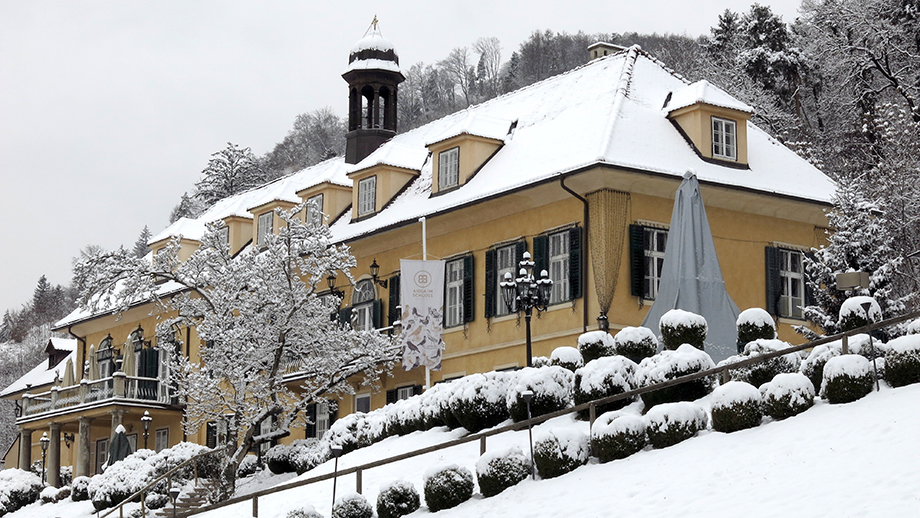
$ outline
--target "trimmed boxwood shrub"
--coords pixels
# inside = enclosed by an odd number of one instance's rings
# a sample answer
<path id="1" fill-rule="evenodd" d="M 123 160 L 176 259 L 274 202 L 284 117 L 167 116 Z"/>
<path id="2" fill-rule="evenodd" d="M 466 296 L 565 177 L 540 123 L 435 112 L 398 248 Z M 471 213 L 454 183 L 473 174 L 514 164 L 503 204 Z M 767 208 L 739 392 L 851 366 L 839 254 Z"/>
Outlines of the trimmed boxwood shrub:
<path id="1" fill-rule="evenodd" d="M 378 495 L 377 504 L 376 506 L 378 518 L 398 518 L 416 511 L 420 506 L 420 497 L 418 492 L 412 483 L 404 480 L 399 480 L 383 487 Z"/>
<path id="2" fill-rule="evenodd" d="M 424 477 L 424 491 L 426 504 L 431 512 L 436 512 L 440 510 L 454 507 L 468 500 L 472 497 L 474 485 L 472 473 L 468 469 L 455 465 L 437 468 L 426 473 Z"/>
<path id="3" fill-rule="evenodd" d="M 536 356 L 532 358 L 532 366 L 535 368 L 539 368 L 546 367 L 551 365 L 551 360 L 549 357 L 541 356 Z"/>
<path id="4" fill-rule="evenodd" d="M 674 351 L 665 350 L 651 357 L 644 359 L 639 365 L 636 372 L 636 382 L 638 387 L 644 387 L 678 378 L 690 374 L 710 369 L 715 366 L 708 354 L 688 344 L 684 344 Z M 681 401 L 693 401 L 711 393 L 717 383 L 713 376 L 708 376 L 703 378 L 674 386 L 642 394 L 641 397 L 647 409 L 659 404 Z"/>
<path id="5" fill-rule="evenodd" d="M 43 485 L 39 477 L 27 471 L 15 468 L 0 471 L 0 502 L 5 508 L 6 512 L 11 513 L 25 506 L 33 503 L 37 501 L 43 489 Z"/>
<path id="6" fill-rule="evenodd" d="M 257 455 L 246 455 L 242 460 L 237 470 L 237 477 L 240 478 L 250 476 L 256 473 L 260 468 Z"/>
<path id="7" fill-rule="evenodd" d="M 590 401 L 623 393 L 636 388 L 635 373 L 638 366 L 626 357 L 620 356 L 610 356 L 593 360 L 583 367 L 575 371 L 574 386 L 574 402 L 576 406 Z M 636 398 L 629 398 L 597 406 L 596 411 L 597 415 L 622 408 L 633 402 Z M 588 420 L 590 411 L 586 409 L 578 412 L 578 418 Z"/>
<path id="8" fill-rule="evenodd" d="M 882 320 L 882 314 L 881 309 L 878 303 L 873 297 L 865 296 L 853 296 L 844 301 L 840 308 L 838 322 L 838 326 L 841 332 L 845 332 L 865 326 L 871 323 L 877 322 Z M 868 314 L 868 319 L 865 310 L 860 306 L 867 301 L 871 305 Z"/>
<path id="9" fill-rule="evenodd" d="M 790 353 L 741 368 L 731 369 L 730 373 L 733 380 L 742 381 L 757 387 L 772 380 L 777 374 L 784 373 L 798 372 L 801 364 L 801 357 L 796 353 Z M 743 350 L 742 354 L 730 357 L 719 363 L 720 366 L 783 350 L 792 347 L 786 342 L 774 339 L 757 339 L 747 343 Z"/>
<path id="10" fill-rule="evenodd" d="M 564 346 L 554 349 L 550 358 L 550 364 L 553 365 L 562 367 L 573 372 L 584 365 L 585 362 L 579 350 L 573 347 Z"/>
<path id="11" fill-rule="evenodd" d="M 764 413 L 776 420 L 781 420 L 798 414 L 810 408 L 814 403 L 815 392 L 812 382 L 802 373 L 783 373 L 776 376 L 771 382 L 761 385 L 760 389 Z"/>
<path id="12" fill-rule="evenodd" d="M 649 411 L 646 416 L 647 423 L 646 432 L 650 443 L 656 448 L 665 448 L 676 444 L 692 437 L 698 432 L 706 428 L 707 424 L 707 416 L 705 411 L 698 405 L 688 402 L 677 402 L 658 405 Z"/>
<path id="13" fill-rule="evenodd" d="M 597 418 L 592 429 L 592 443 L 593 453 L 602 463 L 625 458 L 641 450 L 647 445 L 646 422 L 641 416 L 633 414 L 625 414 L 618 412 L 608 412 Z"/>
<path id="14" fill-rule="evenodd" d="M 560 428 L 543 431 L 535 440 L 534 447 L 534 462 L 541 478 L 547 479 L 557 477 L 569 472 L 587 463 L 589 454 L 589 443 L 588 438 L 584 433 L 572 428 Z"/>
<path id="15" fill-rule="evenodd" d="M 483 374 L 475 374 L 467 376 L 451 384 L 454 390 L 449 402 L 451 412 L 460 424 L 470 432 L 475 433 L 487 428 L 495 426 L 509 418 L 506 396 L 512 376 L 508 373 L 495 371 Z"/>
<path id="16" fill-rule="evenodd" d="M 872 391 L 875 381 L 869 360 L 859 355 L 853 354 L 848 354 L 829 359 L 824 368 L 824 376 L 820 394 L 833 404 L 850 402 L 858 400 L 867 395 Z"/>
<path id="17" fill-rule="evenodd" d="M 700 315 L 679 309 L 672 309 L 665 313 L 658 321 L 664 347 L 670 350 L 675 350 L 684 344 L 689 344 L 703 351 L 708 328 L 705 318 Z"/>
<path id="18" fill-rule="evenodd" d="M 163 508 L 169 503 L 170 499 L 168 495 L 159 493 L 151 493 L 146 496 L 145 500 L 145 504 L 148 509 L 154 510 Z"/>
<path id="19" fill-rule="evenodd" d="M 737 334 L 737 344 L 739 355 L 745 350 L 745 346 L 750 342 L 760 339 L 764 339 L 771 340 L 776 338 L 776 334 L 775 325 L 772 317 L 766 310 L 759 308 L 749 308 L 740 313 L 736 322 Z"/>
<path id="20" fill-rule="evenodd" d="M 889 349 L 885 357 L 885 379 L 893 388 L 920 382 L 920 334 L 911 334 L 894 339 L 888 343 Z"/>
<path id="21" fill-rule="evenodd" d="M 514 446 L 507 449 L 489 451 L 482 455 L 477 462 L 476 469 L 478 483 L 481 494 L 485 497 L 494 496 L 526 479 L 530 474 L 530 462 L 518 446 Z"/>
<path id="22" fill-rule="evenodd" d="M 84 501 L 89 499 L 88 488 L 91 478 L 86 476 L 79 476 L 74 479 L 71 486 L 72 490 L 71 497 L 72 501 Z"/>
<path id="23" fill-rule="evenodd" d="M 715 389 L 712 399 L 711 417 L 713 430 L 728 433 L 758 426 L 763 416 L 760 390 L 752 385 L 741 381 L 732 381 Z"/>
<path id="24" fill-rule="evenodd" d="M 550 366 L 541 368 L 526 368 L 519 371 L 516 379 L 509 387 L 506 400 L 511 418 L 516 422 L 527 420 L 527 406 L 521 395 L 525 390 L 531 390 L 534 394 L 531 404 L 531 416 L 535 417 L 572 406 L 574 374 L 570 371 L 558 366 Z"/>
<path id="25" fill-rule="evenodd" d="M 445 411 L 453 420 L 453 416 L 449 408 L 449 397 L 452 391 L 452 383 L 439 383 L 429 388 L 419 396 L 419 416 L 421 420 L 422 430 L 428 430 L 435 427 L 448 425 L 443 418 Z M 459 427 L 459 423 L 455 423 L 454 428 Z"/>
<path id="26" fill-rule="evenodd" d="M 331 451 L 328 442 L 311 438 L 306 439 L 296 440 L 291 443 L 290 460 L 298 475 L 302 474 L 321 464 L 331 458 Z"/>
<path id="27" fill-rule="evenodd" d="M 332 510 L 331 518 L 373 518 L 373 509 L 364 496 L 357 493 L 350 493 L 339 498 L 335 503 Z"/>
<path id="28" fill-rule="evenodd" d="M 595 359 L 616 354 L 614 341 L 606 331 L 593 331 L 581 334 L 578 339 L 578 351 L 582 354 L 583 362 L 586 364 Z"/>
<path id="29" fill-rule="evenodd" d="M 304 508 L 296 509 L 292 510 L 287 513 L 286 518 L 322 518 L 324 517 L 313 508 L 314 507 L 309 505 Z"/>
<path id="30" fill-rule="evenodd" d="M 324 437 L 330 446 L 337 445 L 341 447 L 344 455 L 355 450 L 359 447 L 358 443 L 357 430 L 359 422 L 365 414 L 360 412 L 356 412 L 337 419 L 331 426 Z"/>
<path id="31" fill-rule="evenodd" d="M 263 458 L 269 470 L 276 475 L 295 472 L 296 468 L 292 462 L 291 453 L 291 449 L 289 445 L 278 444 L 272 447 L 264 454 Z"/>
<path id="32" fill-rule="evenodd" d="M 615 352 L 619 355 L 624 356 L 637 363 L 641 362 L 645 358 L 653 356 L 658 350 L 658 341 L 652 330 L 644 327 L 625 327 L 616 334 L 614 338 Z"/>

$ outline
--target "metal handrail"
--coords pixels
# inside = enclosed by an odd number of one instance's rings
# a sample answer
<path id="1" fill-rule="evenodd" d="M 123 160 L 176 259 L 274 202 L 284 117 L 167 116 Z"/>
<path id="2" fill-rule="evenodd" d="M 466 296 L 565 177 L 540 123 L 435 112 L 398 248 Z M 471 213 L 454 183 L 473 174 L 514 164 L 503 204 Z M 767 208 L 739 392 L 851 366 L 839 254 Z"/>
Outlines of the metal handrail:
<path id="1" fill-rule="evenodd" d="M 567 414 L 588 410 L 593 424 L 596 407 L 710 376 L 725 375 L 730 371 L 766 361 L 777 357 L 811 348 L 847 337 L 868 332 L 920 317 L 920 311 L 917 311 L 835 335 L 829 336 L 800 345 L 756 356 L 748 359 L 699 372 L 577 405 L 529 419 L 469 435 L 460 438 L 349 468 L 303 480 L 280 485 L 243 496 L 236 497 L 204 507 L 188 511 L 184 516 L 189 516 L 250 500 L 253 500 L 253 509 L 257 509 L 258 497 L 267 495 L 354 473 L 358 478 L 358 492 L 360 492 L 360 482 L 363 471 L 369 469 L 478 440 L 481 441 L 481 449 L 484 453 L 484 442 L 487 437 L 511 431 L 521 430 Z"/>

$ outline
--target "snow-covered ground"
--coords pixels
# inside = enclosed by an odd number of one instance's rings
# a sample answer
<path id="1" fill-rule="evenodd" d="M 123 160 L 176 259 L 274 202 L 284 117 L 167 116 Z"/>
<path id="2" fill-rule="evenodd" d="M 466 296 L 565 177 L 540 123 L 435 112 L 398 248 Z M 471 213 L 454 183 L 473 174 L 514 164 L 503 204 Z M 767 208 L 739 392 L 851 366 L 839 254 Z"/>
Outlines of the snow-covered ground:
<path id="1" fill-rule="evenodd" d="M 622 516 L 706 518 L 726 516 L 765 517 L 920 517 L 920 384 L 896 389 L 885 388 L 851 404 L 832 405 L 822 401 L 804 413 L 784 421 L 767 421 L 759 427 L 729 434 L 708 431 L 678 445 L 660 450 L 647 449 L 626 459 L 604 464 L 591 463 L 561 477 L 547 480 L 528 480 L 488 500 L 475 493 L 472 500 L 436 514 L 444 518 L 461 518 L 502 516 L 539 517 L 607 517 Z M 375 506 L 378 488 L 397 479 L 409 480 L 422 493 L 422 475 L 431 467 L 455 463 L 474 471 L 479 452 L 478 441 L 364 472 L 364 493 Z M 259 518 L 284 518 L 290 509 L 311 505 L 328 518 L 332 501 L 332 481 L 259 498 Z M 439 429 L 388 439 L 340 458 L 340 469 L 435 444 L 460 436 L 462 432 Z M 32 504 L 6 518 L 89 518 L 93 516 L 90 502 L 68 502 L 52 505 Z M 248 502 L 198 515 L 204 518 L 250 518 L 252 505 Z M 526 430 L 488 439 L 488 449 L 517 445 L 528 452 Z M 564 416 L 545 423 L 540 428 L 571 427 L 587 432 L 587 424 Z M 338 495 L 354 491 L 354 475 L 338 480 Z M 259 489 L 293 479 L 289 476 L 258 478 Z M 301 477 L 305 478 L 332 470 L 331 460 Z M 411 517 L 430 515 L 424 506 Z"/>

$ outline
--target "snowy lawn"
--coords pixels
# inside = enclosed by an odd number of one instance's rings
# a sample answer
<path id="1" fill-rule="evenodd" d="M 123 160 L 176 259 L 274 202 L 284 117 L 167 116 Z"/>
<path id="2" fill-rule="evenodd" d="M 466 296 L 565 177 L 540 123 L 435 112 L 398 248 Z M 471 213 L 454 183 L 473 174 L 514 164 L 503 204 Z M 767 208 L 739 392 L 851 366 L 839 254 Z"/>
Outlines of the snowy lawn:
<path id="1" fill-rule="evenodd" d="M 566 475 L 550 480 L 528 480 L 488 500 L 478 494 L 458 507 L 438 512 L 438 516 L 463 518 L 493 516 L 560 517 L 657 516 L 706 518 L 743 515 L 747 518 L 785 516 L 821 517 L 825 516 L 870 517 L 920 516 L 920 395 L 920 384 L 896 389 L 884 388 L 854 403 L 834 405 L 822 401 L 796 417 L 729 434 L 708 431 L 678 445 L 660 450 L 644 450 L 626 459 L 604 464 L 592 462 Z M 364 473 L 364 493 L 375 507 L 378 488 L 399 479 L 407 479 L 422 493 L 422 475 L 434 466 L 458 464 L 474 471 L 479 452 L 479 442 L 471 443 L 374 469 Z M 330 516 L 332 481 L 259 498 L 260 518 L 284 518 L 289 510 L 311 504 L 326 517 Z M 459 437 L 462 432 L 438 429 L 385 440 L 340 458 L 340 469 Z M 53 505 L 34 504 L 6 517 L 10 518 L 91 518 L 92 505 L 88 502 L 69 502 Z M 517 446 L 528 452 L 526 431 L 488 439 L 488 449 Z M 250 518 L 250 501 L 199 515 L 204 518 Z M 564 417 L 546 422 L 540 429 L 564 426 L 587 433 L 587 424 Z M 355 491 L 354 475 L 338 480 L 338 495 Z M 332 470 L 331 460 L 301 477 L 306 478 Z M 431 515 L 424 505 L 412 517 Z M 262 478 L 254 485 L 264 488 L 269 480 Z"/>

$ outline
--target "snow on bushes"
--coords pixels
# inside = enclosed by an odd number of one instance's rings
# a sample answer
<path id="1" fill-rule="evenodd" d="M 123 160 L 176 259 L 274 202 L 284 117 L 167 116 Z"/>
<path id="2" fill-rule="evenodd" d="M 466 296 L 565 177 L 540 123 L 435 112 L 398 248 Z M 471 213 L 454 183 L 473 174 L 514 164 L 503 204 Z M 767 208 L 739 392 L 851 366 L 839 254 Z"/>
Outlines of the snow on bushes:
<path id="1" fill-rule="evenodd" d="M 562 367 L 573 372 L 584 365 L 584 360 L 579 350 L 573 347 L 564 346 L 555 348 L 550 357 L 550 364 L 556 366 Z"/>
<path id="2" fill-rule="evenodd" d="M 873 390 L 874 378 L 869 360 L 856 354 L 848 354 L 835 357 L 827 361 L 823 371 L 823 380 L 821 388 L 821 396 L 827 399 L 832 404 L 856 401 L 869 394 Z"/>
<path id="3" fill-rule="evenodd" d="M 535 417 L 572 406 L 574 374 L 570 371 L 558 366 L 550 366 L 541 368 L 525 368 L 519 371 L 517 377 L 509 387 L 506 400 L 510 416 L 516 422 L 527 419 L 527 406 L 521 394 L 525 391 L 529 390 L 533 392 L 533 398 L 530 404 L 531 416 Z"/>
<path id="4" fill-rule="evenodd" d="M 715 389 L 712 398 L 711 417 L 713 430 L 728 433 L 754 427 L 759 425 L 763 416 L 761 394 L 757 387 L 743 381 L 731 381 Z"/>
<path id="5" fill-rule="evenodd" d="M 798 414 L 808 409 L 814 404 L 815 390 L 813 384 L 803 373 L 784 373 L 776 375 L 773 380 L 760 386 L 763 409 L 765 414 L 777 420 L 781 420 Z"/>
<path id="6" fill-rule="evenodd" d="M 293 441 L 290 445 L 276 445 L 269 449 L 263 457 L 269 469 L 275 474 L 295 472 L 301 474 L 324 462 L 330 458 L 329 442 L 310 438 Z M 256 459 L 254 456 L 248 456 L 244 461 L 250 458 Z"/>
<path id="7" fill-rule="evenodd" d="M 313 506 L 307 505 L 306 507 L 292 510 L 288 512 L 285 518 L 324 518 L 321 514 L 317 512 Z"/>
<path id="8" fill-rule="evenodd" d="M 651 409 L 646 415 L 647 424 L 646 431 L 649 441 L 654 448 L 663 448 L 674 445 L 692 437 L 699 431 L 706 429 L 707 425 L 707 416 L 705 410 L 696 404 L 688 402 L 677 402 L 661 404 Z"/>
<path id="9" fill-rule="evenodd" d="M 741 312 L 737 318 L 736 325 L 738 338 L 737 339 L 738 351 L 740 355 L 745 349 L 745 346 L 750 342 L 759 339 L 764 339 L 771 340 L 776 338 L 776 334 L 775 325 L 772 317 L 768 312 L 761 308 L 750 308 Z"/>
<path id="10" fill-rule="evenodd" d="M 708 328 L 705 318 L 700 315 L 679 309 L 672 309 L 665 313 L 659 320 L 659 327 L 664 347 L 670 350 L 675 350 L 683 344 L 689 344 L 703 351 Z"/>
<path id="11" fill-rule="evenodd" d="M 513 375 L 509 373 L 492 371 L 484 374 L 475 374 L 467 376 L 452 383 L 453 392 L 449 400 L 450 410 L 459 423 L 471 433 L 475 433 L 487 428 L 493 427 L 509 418 L 508 408 L 506 402 L 506 395 Z"/>
<path id="12" fill-rule="evenodd" d="M 328 442 L 330 446 L 338 446 L 342 448 L 342 454 L 346 454 L 357 449 L 358 447 L 357 429 L 359 420 L 362 420 L 365 414 L 361 412 L 355 412 L 338 419 L 332 424 L 324 437 Z"/>
<path id="13" fill-rule="evenodd" d="M 594 454 L 602 463 L 625 458 L 639 451 L 645 447 L 648 441 L 646 433 L 646 424 L 645 419 L 638 415 L 618 412 L 608 412 L 597 418 L 592 428 L 591 433 Z"/>
<path id="14" fill-rule="evenodd" d="M 387 428 L 394 422 L 391 416 L 396 414 L 402 405 L 390 404 L 381 409 L 364 414 L 356 421 L 355 434 L 358 448 L 367 447 L 395 433 Z M 397 402 L 401 404 L 404 400 Z"/>
<path id="15" fill-rule="evenodd" d="M 888 351 L 885 357 L 885 371 L 884 378 L 893 388 L 920 382 L 920 334 L 910 334 L 891 340 L 888 344 Z M 918 319 L 915 323 L 920 322 Z"/>
<path id="16" fill-rule="evenodd" d="M 474 485 L 472 473 L 468 469 L 455 465 L 449 465 L 428 470 L 424 475 L 424 492 L 426 504 L 431 512 L 436 512 L 440 510 L 454 507 L 468 500 L 472 497 Z"/>
<path id="17" fill-rule="evenodd" d="M 534 462 L 541 477 L 545 479 L 557 477 L 569 472 L 587 463 L 590 450 L 588 436 L 577 429 L 569 428 L 556 428 L 542 431 L 535 439 L 534 448 Z"/>
<path id="18" fill-rule="evenodd" d="M 615 335 L 614 340 L 615 353 L 628 358 L 634 362 L 639 363 L 645 358 L 653 356 L 658 350 L 658 341 L 652 330 L 644 327 L 625 327 Z"/>
<path id="19" fill-rule="evenodd" d="M 57 498 L 59 489 L 55 487 L 51 486 L 45 486 L 41 491 L 39 495 L 39 499 L 43 505 L 56 502 L 59 500 Z M 68 492 L 69 495 L 69 489 Z"/>
<path id="20" fill-rule="evenodd" d="M 909 323 L 906 330 L 907 334 L 914 335 L 920 334 L 920 318 L 918 318 Z"/>
<path id="21" fill-rule="evenodd" d="M 38 500 L 43 488 L 43 483 L 39 477 L 27 471 L 14 468 L 0 471 L 0 510 L 4 510 L 0 515 L 13 512 Z"/>
<path id="22" fill-rule="evenodd" d="M 264 455 L 264 459 L 269 470 L 274 474 L 279 475 L 281 474 L 295 472 L 295 468 L 291 460 L 291 449 L 289 445 L 279 444 L 270 448 Z"/>
<path id="23" fill-rule="evenodd" d="M 404 480 L 399 480 L 382 487 L 379 493 L 376 506 L 378 518 L 399 518 L 405 515 L 410 514 L 420 508 L 420 497 L 418 492 L 412 483 Z"/>
<path id="24" fill-rule="evenodd" d="M 419 396 L 419 406 L 420 418 L 422 421 L 423 430 L 427 430 L 439 426 L 447 426 L 451 428 L 458 428 L 459 424 L 454 417 L 449 407 L 449 399 L 452 392 L 452 383 L 439 383 L 428 389 Z"/>
<path id="25" fill-rule="evenodd" d="M 167 494 L 157 493 L 151 493 L 146 495 L 145 500 L 145 504 L 148 509 L 154 510 L 163 508 L 170 502 L 170 498 Z"/>
<path id="26" fill-rule="evenodd" d="M 813 383 L 816 393 L 820 391 L 822 383 L 824 366 L 828 360 L 842 354 L 842 341 L 838 340 L 814 347 L 805 360 L 801 363 L 800 372 L 807 376 Z M 866 334 L 858 334 L 848 337 L 848 349 L 850 354 L 858 354 L 871 360 L 873 347 L 877 353 L 882 353 L 887 350 L 887 346 L 879 341 L 872 339 L 870 347 L 870 337 Z"/>
<path id="27" fill-rule="evenodd" d="M 532 366 L 535 368 L 540 368 L 552 365 L 551 364 L 551 360 L 549 357 L 541 356 L 536 356 L 532 358 Z"/>
<path id="28" fill-rule="evenodd" d="M 591 331 L 580 335 L 577 342 L 578 350 L 581 354 L 584 364 L 596 359 L 602 357 L 611 356 L 616 353 L 614 341 L 606 331 Z"/>
<path id="29" fill-rule="evenodd" d="M 706 353 L 688 344 L 683 344 L 674 351 L 665 350 L 651 357 L 644 359 L 639 365 L 636 372 L 636 382 L 638 387 L 644 387 L 678 378 L 687 375 L 710 369 L 715 366 L 710 356 Z M 647 409 L 659 404 L 681 401 L 692 401 L 700 398 L 712 392 L 716 382 L 712 375 L 674 386 L 645 393 L 641 397 Z"/>
<path id="30" fill-rule="evenodd" d="M 526 479 L 530 474 L 530 464 L 529 460 L 518 446 L 513 446 L 509 448 L 489 451 L 480 456 L 476 464 L 476 471 L 478 483 L 481 494 L 485 497 L 494 496 Z"/>
<path id="31" fill-rule="evenodd" d="M 777 374 L 784 373 L 798 372 L 801 362 L 800 356 L 796 353 L 790 353 L 747 366 L 729 370 L 732 379 L 745 382 L 757 387 L 772 380 Z M 730 357 L 720 362 L 719 366 L 735 363 L 755 357 L 784 350 L 793 346 L 786 342 L 775 339 L 757 339 L 747 343 L 744 347 L 742 354 Z"/>
<path id="32" fill-rule="evenodd" d="M 331 518 L 373 518 L 373 509 L 364 496 L 358 493 L 352 492 L 337 498 L 332 510 Z"/>
<path id="33" fill-rule="evenodd" d="M 574 384 L 574 402 L 576 406 L 590 401 L 623 393 L 632 390 L 636 387 L 635 376 L 637 365 L 629 359 L 622 356 L 609 356 L 593 360 L 583 367 L 575 371 Z M 634 401 L 634 397 L 620 400 L 595 407 L 597 414 L 620 409 Z M 584 410 L 577 413 L 581 419 L 588 419 L 590 410 Z"/>
<path id="34" fill-rule="evenodd" d="M 242 478 L 250 476 L 256 473 L 260 468 L 258 457 L 254 455 L 246 455 L 242 460 L 237 470 L 237 477 Z"/>
<path id="35" fill-rule="evenodd" d="M 874 298 L 869 296 L 853 296 L 844 301 L 840 308 L 838 321 L 838 325 L 840 332 L 844 332 L 862 327 L 872 323 L 881 321 L 883 318 L 880 306 Z M 869 303 L 870 307 L 868 313 L 868 319 L 866 311 L 862 307 L 862 303 Z"/>
<path id="36" fill-rule="evenodd" d="M 86 476 L 79 476 L 74 479 L 71 486 L 72 490 L 71 497 L 72 501 L 84 501 L 89 499 L 88 486 L 91 478 Z"/>
<path id="37" fill-rule="evenodd" d="M 418 431 L 425 430 L 425 427 L 421 412 L 422 397 L 414 396 L 407 399 L 400 400 L 393 404 L 391 409 L 389 404 L 386 411 L 389 415 L 388 430 L 386 430 L 386 435 L 405 435 Z"/>

